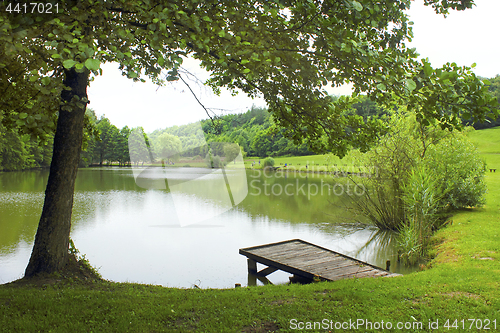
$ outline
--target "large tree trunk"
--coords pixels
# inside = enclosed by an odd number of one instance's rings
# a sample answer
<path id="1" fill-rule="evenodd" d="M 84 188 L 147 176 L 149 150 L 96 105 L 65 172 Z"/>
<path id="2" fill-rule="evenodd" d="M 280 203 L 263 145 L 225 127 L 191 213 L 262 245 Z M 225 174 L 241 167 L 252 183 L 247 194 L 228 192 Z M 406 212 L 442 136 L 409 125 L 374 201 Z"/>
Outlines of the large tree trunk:
<path id="1" fill-rule="evenodd" d="M 73 107 L 68 111 L 60 107 L 53 147 L 53 155 L 50 167 L 50 172 L 45 193 L 45 200 L 30 260 L 25 271 L 25 277 L 31 277 L 43 272 L 50 273 L 61 270 L 66 264 L 68 260 L 69 239 L 70 231 L 74 189 L 83 137 L 83 131 L 86 102 L 82 105 Z M 61 95 L 62 103 L 71 101 L 75 95 L 81 98 L 87 98 L 87 86 L 90 73 L 86 70 L 82 73 L 78 73 L 73 69 L 65 71 L 64 85 L 72 89 L 63 91 Z"/>

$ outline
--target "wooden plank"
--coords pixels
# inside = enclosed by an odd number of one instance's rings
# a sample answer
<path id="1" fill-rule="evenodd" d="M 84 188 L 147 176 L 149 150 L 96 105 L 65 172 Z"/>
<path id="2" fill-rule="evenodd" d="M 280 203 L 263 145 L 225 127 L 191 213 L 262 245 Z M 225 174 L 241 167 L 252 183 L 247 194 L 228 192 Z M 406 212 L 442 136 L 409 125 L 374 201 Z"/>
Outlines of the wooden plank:
<path id="1" fill-rule="evenodd" d="M 320 256 L 324 258 L 331 257 L 331 254 L 324 253 L 315 251 L 310 251 L 308 252 L 302 252 L 298 254 L 291 253 L 286 256 L 282 256 L 278 257 L 270 256 L 270 258 L 272 258 L 281 262 L 285 262 L 289 263 L 296 262 L 306 262 L 313 259 L 318 258 L 319 260 L 318 256 Z"/>
<path id="2" fill-rule="evenodd" d="M 286 262 L 284 263 L 291 266 L 295 266 L 304 270 L 308 270 L 312 269 L 326 265 L 335 266 L 340 265 L 342 261 L 336 260 L 329 258 L 323 258 L 315 261 L 314 260 L 306 261 L 296 261 Z"/>
<path id="3" fill-rule="evenodd" d="M 302 268 L 307 269 L 316 265 L 326 263 L 333 265 L 339 264 L 346 261 L 345 258 L 339 257 L 338 256 L 334 257 L 330 256 L 322 256 L 309 261 L 303 265 L 301 265 Z"/>
<path id="4" fill-rule="evenodd" d="M 263 256 L 268 256 L 270 255 L 277 256 L 288 253 L 292 252 L 297 253 L 299 253 L 303 251 L 309 251 L 312 249 L 309 247 L 307 247 L 301 244 L 287 244 L 287 246 L 283 245 L 275 248 L 263 248 L 255 250 L 250 250 L 251 253 Z"/>
<path id="5" fill-rule="evenodd" d="M 277 249 L 275 252 L 273 249 L 269 249 L 271 254 L 277 254 L 279 255 L 284 253 L 293 252 L 297 253 L 312 252 L 324 252 L 323 250 L 312 247 L 302 245 L 294 248 L 288 249 L 284 249 L 284 251 L 280 249 Z"/>
<path id="6" fill-rule="evenodd" d="M 330 274 L 332 274 L 341 275 L 349 272 L 353 272 L 364 271 L 374 269 L 371 267 L 366 266 L 362 267 L 360 266 L 355 263 L 349 262 L 347 262 L 340 265 L 333 267 L 324 266 L 316 268 L 314 271 L 321 272 L 326 271 Z"/>
<path id="7" fill-rule="evenodd" d="M 296 251 L 302 248 L 306 248 L 301 244 L 297 243 L 288 243 L 290 244 L 285 244 L 274 247 L 268 247 L 253 249 L 249 249 L 248 252 L 251 252 L 255 254 L 264 255 L 279 253 L 287 252 L 292 251 Z"/>
<path id="8" fill-rule="evenodd" d="M 308 271 L 319 273 L 328 272 L 329 275 L 335 274 L 336 275 L 341 275 L 347 272 L 351 272 L 364 271 L 368 269 L 373 269 L 372 267 L 366 266 L 362 267 L 355 263 L 347 261 L 345 261 L 334 266 L 324 265 L 319 265 L 313 268 L 309 268 Z"/>
<path id="9" fill-rule="evenodd" d="M 303 245 L 303 241 L 302 243 L 301 240 L 296 239 L 280 242 L 268 244 L 252 247 L 240 249 L 240 253 L 242 251 L 258 251 L 262 249 L 271 248 L 276 248 L 276 249 L 281 247 L 285 248 L 288 246 L 299 246 Z"/>
<path id="10" fill-rule="evenodd" d="M 335 270 L 335 271 L 324 274 L 324 276 L 332 280 L 337 280 L 346 278 L 350 276 L 352 277 L 356 274 L 372 270 L 374 269 L 370 267 L 359 267 L 359 266 L 356 268 L 351 268 L 344 270 Z"/>
<path id="11" fill-rule="evenodd" d="M 333 264 L 335 265 L 329 265 L 326 263 L 319 264 L 309 267 L 305 268 L 305 270 L 313 272 L 319 272 L 329 270 L 327 271 L 331 272 L 335 270 L 345 270 L 349 268 L 360 268 L 360 266 L 355 263 L 347 261 L 342 261 L 344 262 L 340 262 Z"/>
<path id="12" fill-rule="evenodd" d="M 294 244 L 296 243 L 292 244 L 281 245 L 274 248 L 269 248 L 259 249 L 259 253 L 274 254 L 281 254 L 289 252 L 298 252 L 310 250 L 315 248 L 301 244 Z"/>
<path id="13" fill-rule="evenodd" d="M 320 253 L 322 252 L 315 249 L 307 248 L 297 248 L 299 249 L 285 251 L 276 253 L 270 253 L 265 256 L 276 258 L 287 257 L 291 255 L 294 256 L 302 256 L 310 254 L 315 254 Z"/>

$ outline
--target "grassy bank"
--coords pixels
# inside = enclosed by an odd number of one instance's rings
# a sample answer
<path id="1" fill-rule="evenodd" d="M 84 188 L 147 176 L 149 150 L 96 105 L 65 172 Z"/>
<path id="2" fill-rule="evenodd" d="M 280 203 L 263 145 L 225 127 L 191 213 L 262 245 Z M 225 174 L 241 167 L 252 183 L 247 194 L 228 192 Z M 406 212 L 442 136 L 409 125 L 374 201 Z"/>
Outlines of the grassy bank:
<path id="1" fill-rule="evenodd" d="M 489 331 L 500 331 L 500 168 L 494 173 L 488 171 L 486 177 L 488 186 L 487 205 L 480 209 L 463 210 L 455 215 L 446 226 L 433 237 L 435 258 L 425 270 L 397 278 L 362 279 L 301 285 L 267 286 L 221 290 L 177 289 L 146 285 L 103 282 L 93 282 L 65 279 L 57 283 L 36 286 L 11 284 L 0 286 L 0 332 L 31 332 L 35 331 L 72 332 L 241 332 L 294 331 L 310 322 L 312 328 L 317 321 L 316 328 L 308 331 L 320 331 L 327 326 L 330 331 L 362 332 L 381 331 L 390 324 L 394 331 L 407 332 L 417 331 L 454 332 L 476 331 L 480 328 Z M 490 145 L 491 141 L 500 136 L 500 129 L 474 132 L 470 137 L 480 145 L 490 169 L 500 165 L 500 145 Z"/>
<path id="2" fill-rule="evenodd" d="M 283 170 L 307 172 L 323 172 L 336 170 L 340 170 L 352 172 L 356 172 L 360 171 L 359 167 L 355 165 L 354 158 L 350 155 L 348 155 L 342 159 L 335 156 L 323 155 L 308 155 L 306 156 L 274 157 L 275 167 L 279 167 Z M 245 167 L 249 169 L 263 167 L 257 162 L 265 160 L 257 157 L 245 158 Z M 362 167 L 361 171 L 365 171 Z M 254 166 L 251 165 L 255 162 Z"/>

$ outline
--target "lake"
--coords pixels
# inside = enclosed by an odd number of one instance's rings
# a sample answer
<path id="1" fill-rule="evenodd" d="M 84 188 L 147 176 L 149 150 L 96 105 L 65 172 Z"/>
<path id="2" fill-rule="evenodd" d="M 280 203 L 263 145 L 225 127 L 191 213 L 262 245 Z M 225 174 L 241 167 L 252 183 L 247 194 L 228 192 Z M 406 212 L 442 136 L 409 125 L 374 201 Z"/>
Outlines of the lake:
<path id="1" fill-rule="evenodd" d="M 274 172 L 265 172 L 258 170 L 230 170 L 195 168 L 148 168 L 138 169 L 111 167 L 79 169 L 76 184 L 71 235 L 76 247 L 105 278 L 113 281 L 155 284 L 171 287 L 229 288 L 238 283 L 244 286 L 248 284 L 246 258 L 237 252 L 241 248 L 298 238 L 382 267 L 389 258 L 392 263 L 391 271 L 405 273 L 412 270 L 397 265 L 394 234 L 378 232 L 375 228 L 366 226 L 362 217 L 355 216 L 349 206 L 347 192 L 363 195 L 361 188 L 355 188 L 346 179 L 317 174 Z M 5 283 L 22 277 L 29 259 L 43 203 L 48 171 L 25 171 L 21 172 L 0 173 L 0 283 Z M 290 274 L 278 271 L 268 276 L 271 283 L 286 283 Z"/>

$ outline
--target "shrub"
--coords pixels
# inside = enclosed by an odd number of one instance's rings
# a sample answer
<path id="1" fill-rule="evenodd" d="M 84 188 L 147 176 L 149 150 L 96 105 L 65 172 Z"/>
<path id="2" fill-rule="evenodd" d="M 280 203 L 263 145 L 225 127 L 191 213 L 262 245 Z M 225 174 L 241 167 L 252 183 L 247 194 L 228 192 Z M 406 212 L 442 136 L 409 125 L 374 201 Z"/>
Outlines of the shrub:
<path id="1" fill-rule="evenodd" d="M 354 207 L 362 214 L 369 218 L 380 229 L 388 229 L 401 232 L 399 241 L 403 257 L 409 262 L 414 262 L 416 257 L 423 254 L 429 237 L 433 231 L 441 226 L 447 213 L 458 208 L 479 206 L 483 204 L 486 187 L 484 182 L 485 164 L 479 157 L 475 148 L 468 140 L 465 134 L 443 130 L 436 126 L 425 126 L 416 122 L 415 115 L 393 115 L 390 125 L 392 129 L 378 141 L 377 146 L 363 156 L 363 161 L 358 161 L 358 165 L 365 165 L 371 170 L 376 171 L 368 178 L 363 180 L 363 186 L 368 190 L 365 196 L 353 201 Z"/>
<path id="2" fill-rule="evenodd" d="M 213 167 L 216 168 L 220 168 L 224 167 L 224 165 L 223 161 L 222 161 L 220 156 L 216 155 L 213 158 Z"/>
<path id="3" fill-rule="evenodd" d="M 262 164 L 264 168 L 265 167 L 273 167 L 275 163 L 274 159 L 272 157 L 268 157 L 264 159 Z"/>
<path id="4" fill-rule="evenodd" d="M 206 156 L 205 158 L 205 162 L 208 168 L 222 168 L 224 165 L 219 155 L 212 155 L 210 151 Z"/>
<path id="5" fill-rule="evenodd" d="M 486 169 L 486 164 L 479 156 L 475 147 L 463 134 L 457 134 L 453 136 L 442 140 L 437 144 L 430 147 L 425 159 L 425 163 L 439 181 L 439 187 L 444 194 L 441 204 L 451 209 L 456 209 L 468 207 L 481 207 L 485 202 L 486 185 L 484 181 L 484 176 Z"/>

